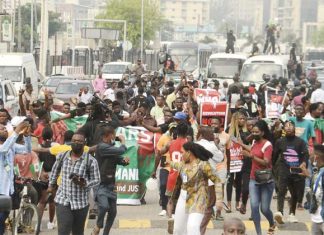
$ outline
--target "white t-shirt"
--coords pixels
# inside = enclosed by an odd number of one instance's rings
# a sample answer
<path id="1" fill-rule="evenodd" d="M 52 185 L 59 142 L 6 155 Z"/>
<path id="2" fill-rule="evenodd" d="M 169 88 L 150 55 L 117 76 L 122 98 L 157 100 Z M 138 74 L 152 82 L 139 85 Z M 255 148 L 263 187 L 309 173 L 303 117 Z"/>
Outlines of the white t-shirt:
<path id="1" fill-rule="evenodd" d="M 92 99 L 92 97 L 93 95 L 88 92 L 87 94 L 83 93 L 82 94 L 80 98 L 80 102 L 82 102 L 86 104 L 90 103 Z"/>
<path id="2" fill-rule="evenodd" d="M 111 101 L 115 101 L 116 97 L 115 99 L 115 93 L 113 89 L 109 88 L 104 92 L 104 97 L 111 100 Z"/>
<path id="3" fill-rule="evenodd" d="M 312 103 L 323 102 L 324 100 L 324 90 L 320 88 L 317 89 L 312 93 L 310 101 Z"/>

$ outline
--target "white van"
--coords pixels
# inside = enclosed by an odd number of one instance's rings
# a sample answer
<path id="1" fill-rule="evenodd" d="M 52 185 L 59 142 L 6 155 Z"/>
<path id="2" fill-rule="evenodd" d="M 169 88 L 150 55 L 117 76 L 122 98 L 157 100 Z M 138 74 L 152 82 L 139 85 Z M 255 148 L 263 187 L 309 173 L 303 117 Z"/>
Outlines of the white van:
<path id="1" fill-rule="evenodd" d="M 10 80 L 2 80 L 1 78 L 0 83 L 0 105 L 7 110 L 11 116 L 15 116 L 18 114 L 19 106 L 19 102 L 17 93 L 13 84 Z"/>
<path id="2" fill-rule="evenodd" d="M 33 86 L 33 91 L 34 89 L 33 95 L 36 100 L 38 93 L 38 82 L 39 76 L 33 55 L 29 53 L 5 53 L 0 55 L 0 76 L 5 80 L 11 80 L 15 86 L 16 92 L 25 87 L 26 83 L 30 82 Z"/>
<path id="3" fill-rule="evenodd" d="M 212 54 L 209 59 L 208 61 L 207 72 L 207 77 L 208 81 L 216 79 L 220 82 L 221 86 L 223 82 L 223 81 L 227 81 L 229 85 L 230 84 L 233 83 L 233 78 L 236 73 L 240 74 L 243 65 L 247 58 L 246 55 L 240 54 L 239 54 L 238 54 L 216 53 L 218 54 Z"/>
<path id="4" fill-rule="evenodd" d="M 102 70 L 102 76 L 107 82 L 111 82 L 115 81 L 118 82 L 122 80 L 124 74 L 130 74 L 132 70 L 132 63 L 128 62 L 110 62 L 104 64 Z"/>
<path id="5" fill-rule="evenodd" d="M 271 76 L 276 75 L 278 79 L 279 77 L 283 77 L 288 79 L 288 75 L 287 66 L 284 62 L 280 56 L 264 55 L 259 55 L 261 56 L 257 56 L 251 57 L 245 61 L 241 72 L 240 81 L 246 86 L 248 86 L 250 82 L 254 82 L 257 86 L 263 83 L 264 83 L 263 78 L 263 74 L 269 75 Z"/>

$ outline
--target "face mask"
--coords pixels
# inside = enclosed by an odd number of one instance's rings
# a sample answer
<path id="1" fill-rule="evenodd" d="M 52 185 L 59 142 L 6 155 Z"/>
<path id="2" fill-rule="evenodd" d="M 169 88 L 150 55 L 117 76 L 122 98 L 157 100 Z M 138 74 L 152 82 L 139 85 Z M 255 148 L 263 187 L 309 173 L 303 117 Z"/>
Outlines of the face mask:
<path id="1" fill-rule="evenodd" d="M 258 141 L 262 138 L 261 137 L 260 135 L 253 135 L 254 140 Z"/>
<path id="2" fill-rule="evenodd" d="M 3 136 L 0 136 L 0 140 L 1 142 L 5 142 L 7 138 Z"/>
<path id="3" fill-rule="evenodd" d="M 217 127 L 214 128 L 214 133 L 219 133 L 219 130 L 221 130 Z"/>
<path id="4" fill-rule="evenodd" d="M 83 144 L 77 143 L 72 143 L 71 145 L 72 151 L 76 154 L 81 154 L 83 150 Z"/>

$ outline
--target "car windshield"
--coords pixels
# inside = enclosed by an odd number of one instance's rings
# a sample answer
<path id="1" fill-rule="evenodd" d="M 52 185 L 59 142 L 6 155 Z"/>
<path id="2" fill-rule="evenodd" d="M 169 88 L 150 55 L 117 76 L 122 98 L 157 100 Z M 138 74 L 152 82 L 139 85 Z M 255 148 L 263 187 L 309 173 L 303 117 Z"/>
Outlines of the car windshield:
<path id="1" fill-rule="evenodd" d="M 271 76 L 273 75 L 277 75 L 277 77 L 282 77 L 283 75 L 282 67 L 281 65 L 273 64 L 257 63 L 259 64 L 245 64 L 242 69 L 241 74 L 241 80 L 244 82 L 251 82 L 262 83 L 263 81 L 263 74 L 266 74 Z"/>
<path id="2" fill-rule="evenodd" d="M 197 68 L 198 64 L 198 53 L 196 49 L 190 48 L 175 48 L 173 49 L 169 49 L 169 50 L 168 54 L 171 56 L 172 60 L 175 64 L 175 68 L 177 71 L 182 70 L 186 71 L 187 72 L 191 72 L 195 70 Z"/>
<path id="3" fill-rule="evenodd" d="M 62 79 L 58 78 L 50 78 L 46 81 L 45 86 L 53 87 L 56 87 Z"/>
<path id="4" fill-rule="evenodd" d="M 0 76 L 4 79 L 9 79 L 13 82 L 21 82 L 22 70 L 21 72 L 22 68 L 19 66 L 0 66 Z"/>
<path id="5" fill-rule="evenodd" d="M 208 68 L 208 77 L 211 78 L 232 78 L 235 74 L 240 72 L 241 68 L 242 68 L 243 60 L 239 59 L 227 58 L 216 58 L 218 59 L 213 59 L 209 61 Z"/>
<path id="6" fill-rule="evenodd" d="M 126 70 L 126 65 L 112 64 L 107 64 L 103 66 L 103 68 L 102 73 L 109 74 L 124 74 Z"/>
<path id="7" fill-rule="evenodd" d="M 60 83 L 56 89 L 56 94 L 71 94 L 73 95 L 78 93 L 81 88 L 85 87 L 89 87 L 89 92 L 92 93 L 93 91 L 93 90 L 89 83 Z"/>

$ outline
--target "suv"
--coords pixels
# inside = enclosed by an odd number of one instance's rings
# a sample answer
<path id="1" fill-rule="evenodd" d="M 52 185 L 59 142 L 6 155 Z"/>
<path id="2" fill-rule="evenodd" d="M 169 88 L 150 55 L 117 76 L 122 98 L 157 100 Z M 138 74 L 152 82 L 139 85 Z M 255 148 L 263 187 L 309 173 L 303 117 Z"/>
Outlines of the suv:
<path id="1" fill-rule="evenodd" d="M 19 106 L 19 102 L 17 93 L 13 84 L 11 80 L 2 80 L 1 78 L 0 83 L 0 105 L 1 105 L 8 111 L 11 116 L 15 116 L 18 114 Z"/>

